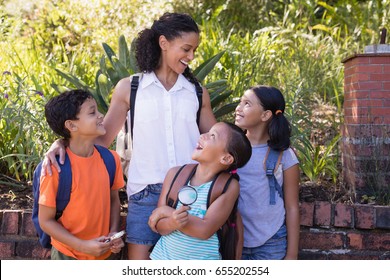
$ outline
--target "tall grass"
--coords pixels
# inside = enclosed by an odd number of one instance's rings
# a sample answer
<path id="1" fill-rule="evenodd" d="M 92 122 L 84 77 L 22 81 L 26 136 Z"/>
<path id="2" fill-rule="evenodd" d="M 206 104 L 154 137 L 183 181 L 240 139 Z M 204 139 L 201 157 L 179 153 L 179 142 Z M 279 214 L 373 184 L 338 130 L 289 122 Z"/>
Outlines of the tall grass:
<path id="1" fill-rule="evenodd" d="M 38 161 L 55 137 L 44 123 L 43 107 L 48 98 L 56 94 L 53 85 L 73 86 L 60 73 L 65 71 L 93 88 L 103 53 L 102 42 L 116 47 L 119 36 L 123 35 L 130 42 L 141 29 L 148 26 L 165 11 L 178 11 L 190 13 L 200 25 L 202 37 L 192 69 L 196 69 L 201 62 L 225 50 L 215 69 L 205 78 L 204 85 L 220 80 L 227 80 L 228 90 L 233 91 L 226 102 L 234 104 L 247 88 L 256 84 L 267 84 L 279 87 L 284 94 L 287 102 L 286 112 L 293 126 L 293 143 L 299 153 L 300 160 L 308 173 L 317 170 L 316 164 L 333 175 L 334 167 L 338 164 L 333 157 L 322 166 L 321 156 L 338 154 L 337 145 L 330 145 L 332 149 L 325 148 L 337 134 L 318 147 L 312 141 L 312 126 L 318 126 L 312 112 L 322 104 L 335 107 L 337 120 L 328 124 L 338 132 L 343 101 L 343 70 L 342 59 L 356 52 L 362 52 L 365 45 L 378 42 L 380 27 L 390 28 L 390 0 L 374 1 L 341 0 L 335 1 L 293 0 L 289 1 L 249 0 L 244 3 L 237 0 L 180 1 L 94 0 L 87 1 L 67 0 L 33 0 L 27 1 L 16 0 L 0 2 L 0 100 L 1 118 L 0 171 L 21 180 L 28 180 L 31 176 L 31 168 Z M 320 171 L 310 177 L 317 178 L 324 172 Z M 232 120 L 232 115 L 223 117 Z"/>

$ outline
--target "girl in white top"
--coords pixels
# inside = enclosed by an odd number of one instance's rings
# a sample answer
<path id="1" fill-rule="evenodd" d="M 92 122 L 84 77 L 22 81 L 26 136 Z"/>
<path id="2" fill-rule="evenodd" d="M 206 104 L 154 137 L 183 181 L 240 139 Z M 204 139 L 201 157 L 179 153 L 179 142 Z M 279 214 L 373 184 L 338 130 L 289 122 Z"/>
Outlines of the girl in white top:
<path id="1" fill-rule="evenodd" d="M 240 184 L 241 189 L 238 206 L 244 225 L 244 245 L 242 259 L 297 259 L 300 227 L 298 198 L 299 194 L 299 167 L 297 158 L 290 146 L 290 136 L 291 130 L 289 122 L 284 116 L 285 102 L 283 95 L 277 88 L 265 86 L 255 86 L 246 91 L 242 97 L 235 113 L 235 124 L 246 130 L 246 134 L 252 145 L 252 156 L 247 165 L 237 170 L 241 179 Z M 275 176 L 280 186 L 283 186 L 283 198 L 276 191 L 275 204 L 270 205 L 270 189 L 264 166 L 264 162 L 269 148 L 283 152 L 280 162 L 276 168 Z"/>
<path id="2" fill-rule="evenodd" d="M 154 248 L 151 255 L 152 259 L 166 260 L 179 259 L 221 259 L 217 234 L 218 229 L 226 222 L 239 196 L 238 176 L 231 181 L 226 191 L 222 194 L 207 208 L 207 198 L 212 180 L 222 171 L 232 171 L 244 166 L 251 156 L 251 146 L 249 141 L 242 130 L 234 124 L 221 122 L 214 125 L 209 132 L 201 135 L 197 146 L 192 155 L 192 159 L 198 162 L 194 175 L 190 178 L 189 185 L 195 188 L 198 194 L 197 199 L 191 206 L 184 206 L 179 202 L 176 208 L 172 208 L 166 204 L 166 198 L 172 181 L 180 166 L 170 169 L 165 179 L 158 206 L 149 219 L 149 224 L 153 230 L 159 232 L 162 236 Z M 231 256 L 237 256 L 234 252 Z M 232 245 L 236 242 L 231 240 Z"/>
<path id="3" fill-rule="evenodd" d="M 127 191 L 129 197 L 126 236 L 129 259 L 149 259 L 149 250 L 156 243 L 160 236 L 151 230 L 148 225 L 148 218 L 156 207 L 164 178 L 169 168 L 191 162 L 191 154 L 201 133 L 207 132 L 216 121 L 212 111 L 208 91 L 203 87 L 202 104 L 199 127 L 196 122 L 196 116 L 199 105 L 197 98 L 194 84 L 195 78 L 190 71 L 188 64 L 194 59 L 194 55 L 199 43 L 199 29 L 195 21 L 188 14 L 166 13 L 149 27 L 140 32 L 136 41 L 136 57 L 138 66 L 143 75 L 140 81 L 136 98 L 132 157 L 128 173 Z M 108 111 L 103 122 L 106 129 L 106 134 L 98 139 L 96 143 L 107 147 L 111 144 L 122 127 L 129 109 L 130 78 L 124 78 L 118 82 L 115 88 Z M 57 140 L 55 145 L 50 148 L 46 161 L 50 161 L 59 169 L 55 158 L 55 154 L 61 145 Z"/>

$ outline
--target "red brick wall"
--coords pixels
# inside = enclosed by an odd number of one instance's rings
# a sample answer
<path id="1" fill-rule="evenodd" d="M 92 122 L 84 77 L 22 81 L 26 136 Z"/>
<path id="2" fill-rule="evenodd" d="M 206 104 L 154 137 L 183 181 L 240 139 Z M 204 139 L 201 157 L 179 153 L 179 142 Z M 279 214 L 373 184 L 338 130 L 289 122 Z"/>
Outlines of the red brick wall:
<path id="1" fill-rule="evenodd" d="M 390 54 L 362 54 L 354 56 L 344 60 L 344 124 L 342 130 L 342 143 L 343 175 L 345 182 L 353 191 L 364 192 L 370 189 L 372 184 L 380 185 L 390 181 L 390 166 L 389 162 L 390 150 Z"/>
<path id="2" fill-rule="evenodd" d="M 299 259 L 390 259 L 390 206 L 356 205 L 333 204 L 326 202 L 318 202 L 304 203 L 300 205 L 301 219 L 301 229 Z M 31 218 L 31 211 L 18 211 L 2 210 L 0 214 L 1 229 L 0 236 L 0 259 L 46 259 L 50 258 L 50 253 L 41 247 L 36 236 L 34 227 Z M 116 257 L 119 259 L 126 259 L 126 249 Z M 126 221 L 124 214 L 122 220 L 123 225 Z"/>
<path id="3" fill-rule="evenodd" d="M 390 259 L 390 206 L 379 206 L 355 204 L 356 205 L 334 204 L 327 202 L 318 202 L 308 203 L 304 202 L 300 206 L 301 216 L 300 259 L 330 259 L 334 260 L 339 259 L 355 259 L 359 260 L 370 259 Z"/>

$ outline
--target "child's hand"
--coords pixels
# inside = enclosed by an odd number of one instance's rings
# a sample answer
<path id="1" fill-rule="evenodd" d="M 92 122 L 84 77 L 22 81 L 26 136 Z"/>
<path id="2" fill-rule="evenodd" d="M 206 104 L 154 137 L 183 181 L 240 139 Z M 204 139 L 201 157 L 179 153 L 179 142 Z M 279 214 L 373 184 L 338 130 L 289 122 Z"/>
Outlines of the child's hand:
<path id="1" fill-rule="evenodd" d="M 105 236 L 98 237 L 100 238 L 89 240 L 84 240 L 79 251 L 94 256 L 99 256 L 105 253 L 109 250 L 110 250 L 110 243 L 103 243 L 106 238 Z"/>
<path id="2" fill-rule="evenodd" d="M 111 240 L 111 241 L 107 243 L 110 244 L 110 249 L 112 253 L 119 253 L 124 246 L 124 243 L 122 238 L 118 238 Z M 109 238 L 110 237 L 116 233 L 114 232 L 113 232 L 109 234 Z"/>
<path id="3" fill-rule="evenodd" d="M 158 233 L 156 226 L 159 220 L 163 218 L 169 218 L 174 210 L 174 209 L 168 206 L 161 206 L 155 209 L 154 209 L 150 217 L 149 216 L 148 224 L 151 229 L 155 232 Z"/>
<path id="4" fill-rule="evenodd" d="M 188 206 L 182 206 L 176 210 L 172 213 L 171 218 L 175 228 L 178 229 L 180 229 L 184 227 L 188 222 L 189 220 L 188 213 L 187 211 L 191 208 Z"/>

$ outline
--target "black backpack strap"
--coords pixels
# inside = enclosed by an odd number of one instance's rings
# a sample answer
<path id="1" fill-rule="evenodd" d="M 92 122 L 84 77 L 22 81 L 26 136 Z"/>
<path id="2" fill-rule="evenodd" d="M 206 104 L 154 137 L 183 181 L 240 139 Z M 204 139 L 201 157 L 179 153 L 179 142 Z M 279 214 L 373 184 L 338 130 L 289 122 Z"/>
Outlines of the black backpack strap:
<path id="1" fill-rule="evenodd" d="M 131 83 L 130 102 L 130 132 L 131 138 L 133 141 L 133 136 L 134 118 L 135 103 L 137 91 L 139 84 L 139 76 L 133 74 Z M 126 131 L 127 129 L 127 124 L 126 126 Z"/>
<path id="2" fill-rule="evenodd" d="M 224 171 L 219 173 L 213 181 L 210 187 L 207 199 L 207 208 L 222 194 L 226 192 L 230 183 L 233 178 L 233 175 L 227 172 L 224 172 Z"/>
<path id="3" fill-rule="evenodd" d="M 203 90 L 199 82 L 197 80 L 195 83 L 196 92 L 199 104 L 199 107 L 197 113 L 197 124 L 199 128 L 200 117 L 200 113 L 202 108 L 202 100 Z"/>
<path id="4" fill-rule="evenodd" d="M 166 196 L 166 204 L 171 207 L 176 208 L 178 201 L 178 193 L 181 187 L 188 184 L 188 183 L 194 174 L 196 170 L 197 164 L 189 164 L 181 166 L 175 175 L 171 183 L 170 188 Z"/>

